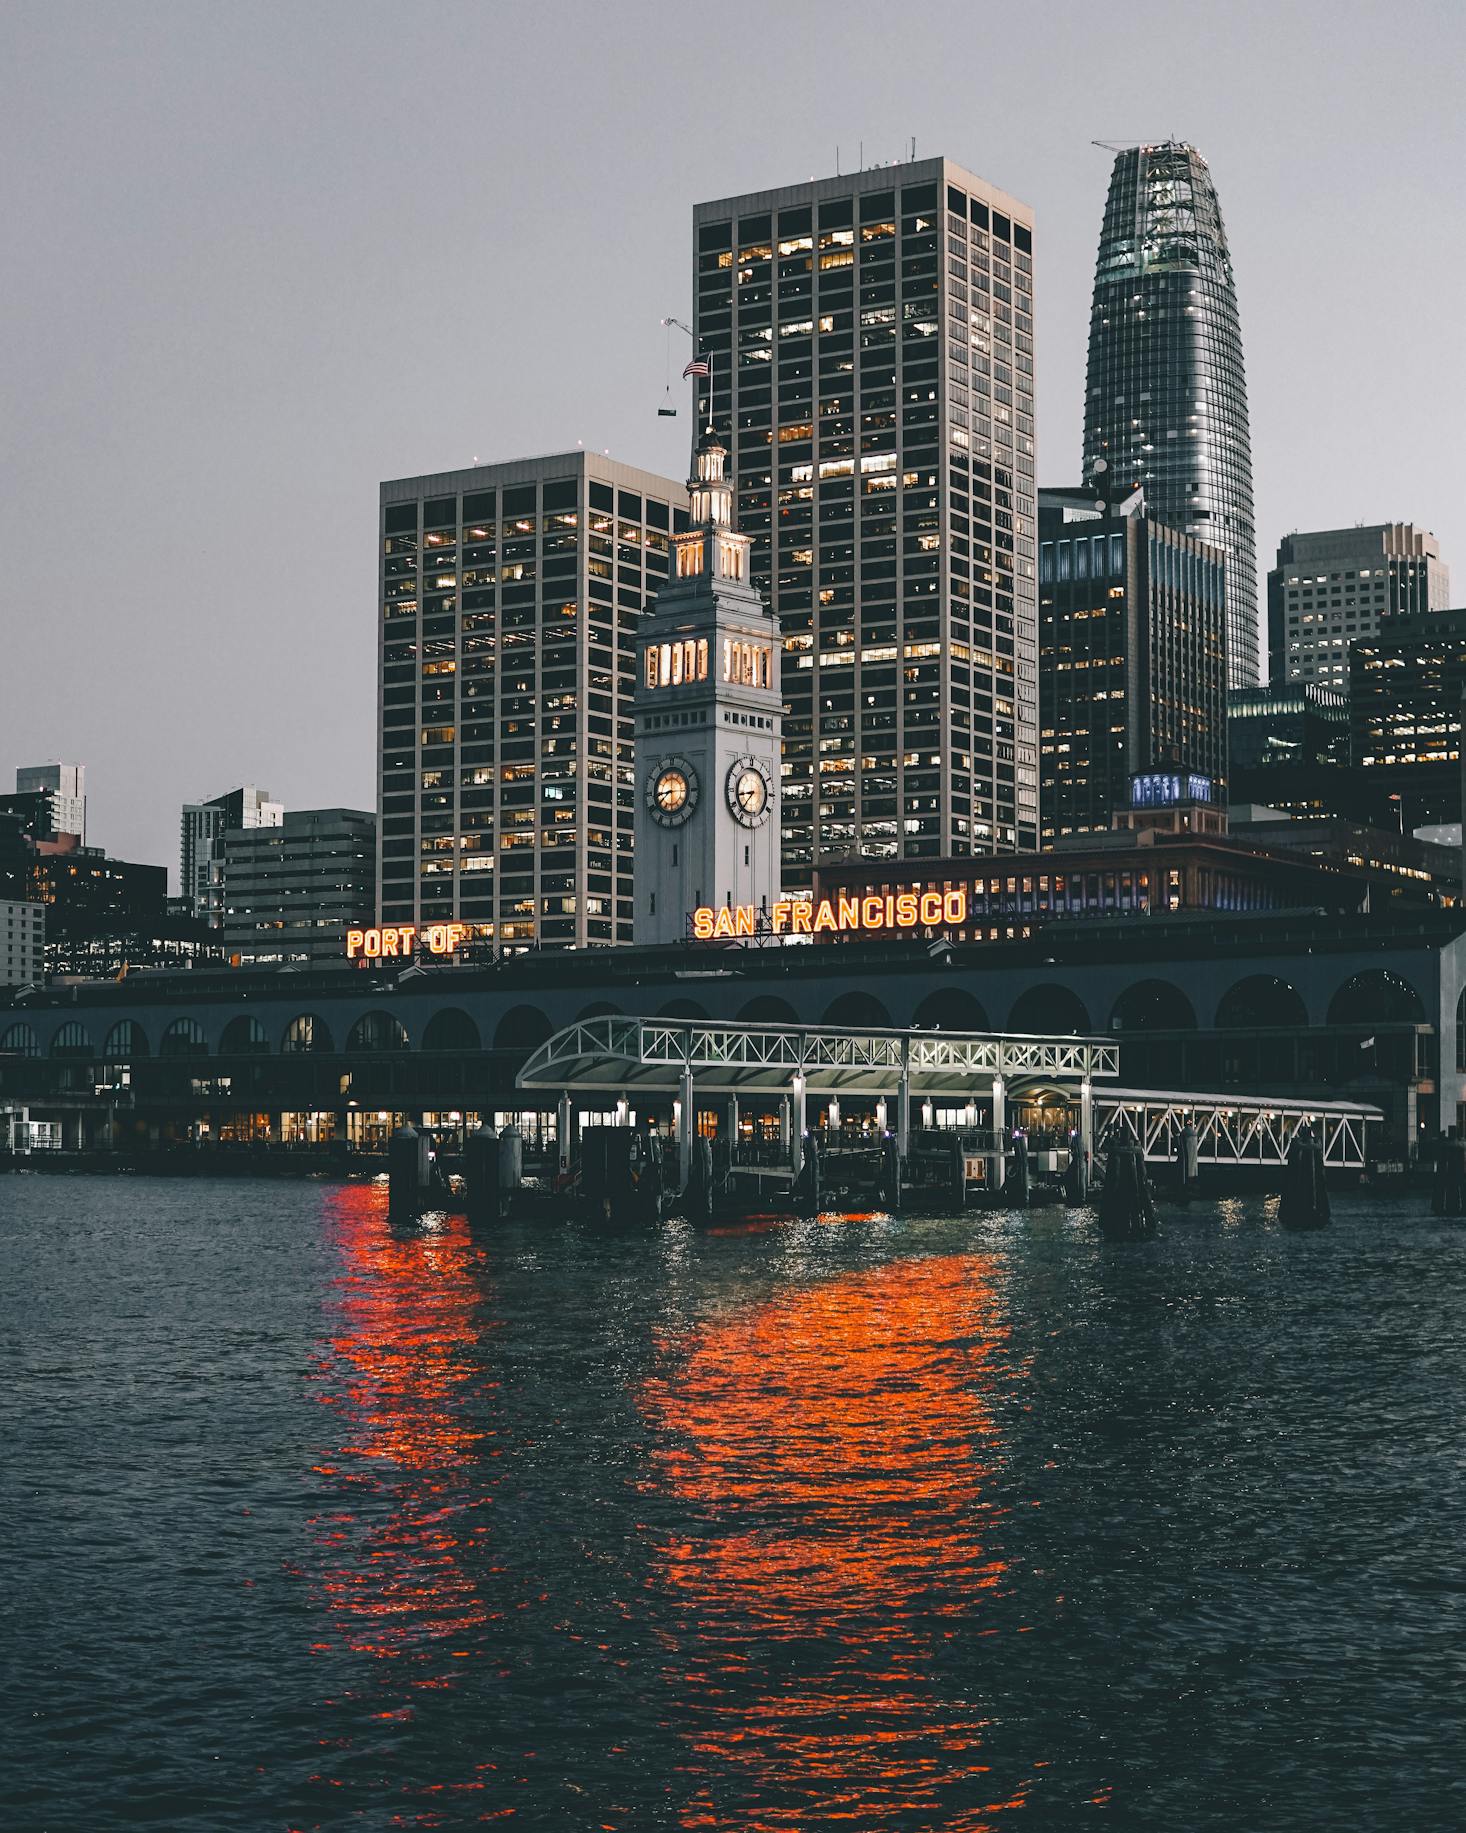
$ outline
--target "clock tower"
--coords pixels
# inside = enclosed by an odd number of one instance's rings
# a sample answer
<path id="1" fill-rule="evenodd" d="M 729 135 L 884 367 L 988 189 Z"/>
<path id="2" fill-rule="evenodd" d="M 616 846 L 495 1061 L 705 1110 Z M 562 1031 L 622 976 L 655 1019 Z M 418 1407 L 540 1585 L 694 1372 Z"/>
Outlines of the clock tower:
<path id="1" fill-rule="evenodd" d="M 635 721 L 636 792 L 634 941 L 646 945 L 686 938 L 690 912 L 701 906 L 771 906 L 780 896 L 780 769 L 782 709 L 778 623 L 750 581 L 750 539 L 733 528 L 731 485 L 724 474 L 726 451 L 709 421 L 695 452 L 688 530 L 674 537 L 672 574 L 640 624 Z"/>

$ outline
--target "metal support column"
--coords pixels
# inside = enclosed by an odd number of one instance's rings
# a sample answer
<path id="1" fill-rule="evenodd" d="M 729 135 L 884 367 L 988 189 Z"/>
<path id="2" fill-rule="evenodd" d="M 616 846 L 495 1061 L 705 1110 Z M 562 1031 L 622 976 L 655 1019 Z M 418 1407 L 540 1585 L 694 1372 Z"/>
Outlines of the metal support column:
<path id="1" fill-rule="evenodd" d="M 910 1116 L 910 1083 L 908 1070 L 903 1065 L 898 1090 L 896 1120 L 896 1141 L 898 1154 L 904 1160 L 909 1154 Z"/>
<path id="2" fill-rule="evenodd" d="M 1093 1163 L 1093 1087 L 1087 1076 L 1081 1083 L 1079 1109 L 1079 1144 L 1082 1155 L 1088 1164 Z"/>
<path id="3" fill-rule="evenodd" d="M 562 1172 L 568 1169 L 572 1160 L 574 1113 L 571 1098 L 567 1092 L 560 1097 L 557 1112 L 557 1155 L 559 1167 Z"/>
<path id="4" fill-rule="evenodd" d="M 805 1128 L 805 1078 L 801 1072 L 793 1077 L 791 1093 L 786 1111 L 789 1124 L 790 1165 L 796 1179 L 802 1170 L 804 1158 L 803 1143 Z"/>
<path id="5" fill-rule="evenodd" d="M 994 1194 L 1002 1191 L 1006 1178 L 1007 1121 L 1006 1112 L 1006 1085 L 1001 1075 L 995 1075 L 992 1084 L 992 1127 L 994 1138 L 994 1147 L 990 1156 L 989 1187 Z"/>
<path id="6" fill-rule="evenodd" d="M 736 1152 L 738 1142 L 740 1117 L 738 1097 L 736 1092 L 729 1095 L 729 1114 L 730 1152 Z"/>
<path id="7" fill-rule="evenodd" d="M 680 1186 L 685 1189 L 690 1178 L 695 1119 L 692 1072 L 690 1066 L 683 1066 L 680 1078 L 680 1098 L 678 1122 L 678 1159 Z"/>

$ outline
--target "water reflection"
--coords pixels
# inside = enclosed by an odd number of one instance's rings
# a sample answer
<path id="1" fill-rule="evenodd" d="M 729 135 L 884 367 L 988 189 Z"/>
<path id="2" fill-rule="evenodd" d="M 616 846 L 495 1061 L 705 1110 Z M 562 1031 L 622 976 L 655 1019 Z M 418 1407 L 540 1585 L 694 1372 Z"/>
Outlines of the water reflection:
<path id="1" fill-rule="evenodd" d="M 492 1569 L 487 1551 L 492 1495 L 484 1464 L 493 1455 L 494 1419 L 486 1403 L 481 1339 L 492 1324 L 484 1315 L 481 1257 L 462 1218 L 436 1216 L 409 1230 L 388 1225 L 384 1189 L 346 1186 L 329 1200 L 326 1227 L 340 1265 L 326 1295 L 326 1331 L 315 1365 L 314 1397 L 336 1415 L 328 1454 L 314 1469 L 330 1500 L 310 1522 L 320 1557 L 312 1577 L 325 1604 L 332 1639 L 313 1643 L 315 1653 L 367 1656 L 382 1666 L 330 1706 L 344 1708 L 344 1735 L 328 1741 L 344 1753 L 331 1786 L 349 1789 L 352 1745 L 375 1744 L 378 1764 L 392 1724 L 407 1725 L 418 1715 L 424 1694 L 455 1687 L 482 1646 L 482 1626 L 491 1618 L 478 1575 Z M 397 1824 L 440 1824 L 435 1813 L 404 1816 Z M 403 1794 L 415 1794 L 414 1779 L 403 1776 Z"/>
<path id="2" fill-rule="evenodd" d="M 726 1315 L 669 1348 L 666 1370 L 645 1392 L 661 1486 L 685 1506 L 692 1531 L 664 1545 L 655 1581 L 671 1595 L 667 1678 L 685 1748 L 682 1826 L 755 1830 L 846 1824 L 976 1830 L 1023 1803 L 1031 1775 L 1002 1784 L 983 1761 L 985 1715 L 973 1687 L 975 1641 L 999 1635 L 995 1610 L 1007 1570 L 998 1545 L 1003 1510 L 985 1494 L 1001 1448 L 992 1410 L 997 1391 L 1022 1377 L 1007 1364 L 990 1259 L 949 1255 L 846 1274 Z"/>

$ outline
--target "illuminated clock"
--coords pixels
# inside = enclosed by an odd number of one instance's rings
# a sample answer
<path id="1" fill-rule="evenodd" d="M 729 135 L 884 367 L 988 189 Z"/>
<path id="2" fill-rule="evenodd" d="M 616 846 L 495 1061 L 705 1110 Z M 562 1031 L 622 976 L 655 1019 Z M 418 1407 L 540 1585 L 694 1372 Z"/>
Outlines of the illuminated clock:
<path id="1" fill-rule="evenodd" d="M 698 778 L 691 764 L 685 758 L 674 757 L 661 760 L 647 779 L 646 802 L 649 812 L 658 823 L 666 827 L 675 827 L 686 821 L 695 808 L 698 794 Z"/>
<path id="2" fill-rule="evenodd" d="M 744 755 L 735 761 L 728 772 L 725 789 L 728 809 L 739 822 L 749 828 L 757 828 L 769 818 L 772 802 L 771 772 L 760 760 Z"/>

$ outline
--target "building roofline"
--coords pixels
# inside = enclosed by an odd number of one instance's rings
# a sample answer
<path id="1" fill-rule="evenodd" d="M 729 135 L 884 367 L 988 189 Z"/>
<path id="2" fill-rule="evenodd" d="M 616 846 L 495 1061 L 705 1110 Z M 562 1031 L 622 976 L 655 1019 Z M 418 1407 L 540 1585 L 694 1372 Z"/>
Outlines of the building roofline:
<path id="1" fill-rule="evenodd" d="M 646 493 L 669 496 L 673 501 L 686 497 L 686 478 L 673 479 L 590 449 L 580 447 L 565 451 L 526 456 L 384 480 L 379 485 L 380 503 L 394 504 L 438 491 L 447 494 L 539 481 L 582 471 L 612 483 L 634 485 Z"/>
<path id="2" fill-rule="evenodd" d="M 931 181 L 956 183 L 1032 231 L 1035 220 L 1034 208 L 945 156 L 926 159 L 867 168 L 854 173 L 840 174 L 771 189 L 755 190 L 700 202 L 694 206 L 694 226 L 731 215 L 773 210 L 807 201 L 891 189 Z"/>

